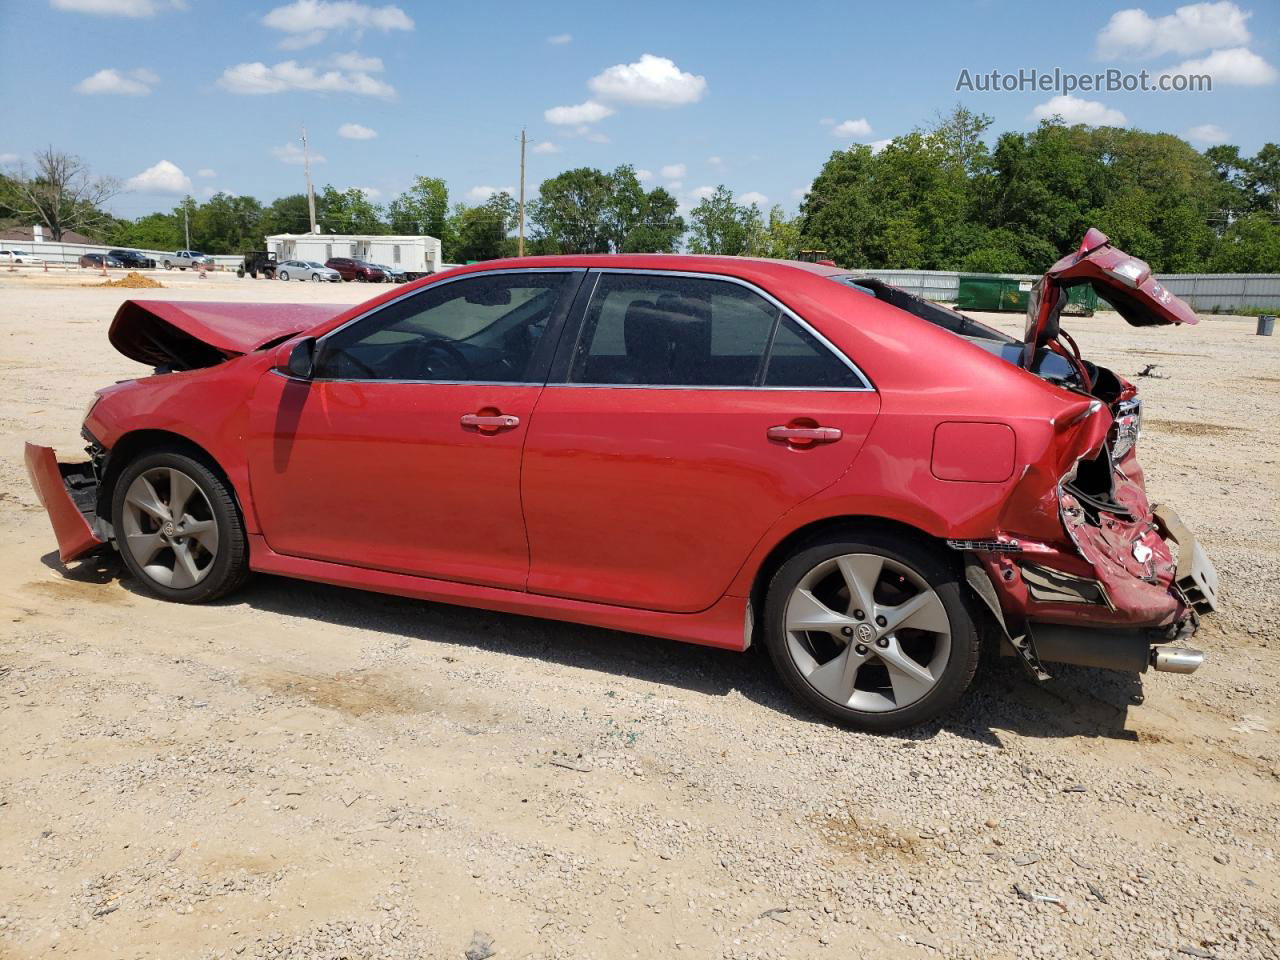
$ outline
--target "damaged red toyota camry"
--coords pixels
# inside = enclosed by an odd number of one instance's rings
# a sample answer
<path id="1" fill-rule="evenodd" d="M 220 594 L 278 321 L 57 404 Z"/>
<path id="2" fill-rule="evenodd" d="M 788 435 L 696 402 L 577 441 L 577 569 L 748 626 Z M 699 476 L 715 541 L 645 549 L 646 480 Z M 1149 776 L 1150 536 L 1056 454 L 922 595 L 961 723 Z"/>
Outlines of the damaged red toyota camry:
<path id="1" fill-rule="evenodd" d="M 27 445 L 28 472 L 53 522 L 63 562 L 114 548 L 140 586 L 164 599 L 192 604 L 226 595 L 254 571 L 737 649 L 762 641 L 788 688 L 821 713 L 858 728 L 884 731 L 918 723 L 953 707 L 971 683 L 983 643 L 998 644 L 1044 678 L 1048 662 L 1191 673 L 1202 654 L 1180 647 L 1215 604 L 1216 573 L 1173 510 L 1149 504 L 1135 451 L 1142 416 L 1134 385 L 1084 358 L 1058 322 L 1070 286 L 1089 283 L 1132 325 L 1196 323 L 1195 314 L 1099 232 L 1091 230 L 1079 249 L 1052 267 L 1034 291 L 1023 341 L 873 279 L 818 264 L 695 256 L 568 256 L 489 262 L 448 272 L 353 307 L 126 301 L 108 334 L 115 348 L 155 373 L 101 389 L 83 425 L 89 461 L 59 464 L 51 448 Z"/>

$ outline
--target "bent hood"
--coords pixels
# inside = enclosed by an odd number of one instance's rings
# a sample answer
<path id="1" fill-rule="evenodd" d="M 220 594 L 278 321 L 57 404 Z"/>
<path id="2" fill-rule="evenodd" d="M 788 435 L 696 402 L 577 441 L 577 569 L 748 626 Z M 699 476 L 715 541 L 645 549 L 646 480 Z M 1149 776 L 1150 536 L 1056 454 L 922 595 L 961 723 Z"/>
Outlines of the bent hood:
<path id="1" fill-rule="evenodd" d="M 1198 323 L 1198 317 L 1186 303 L 1171 293 L 1153 276 L 1147 263 L 1116 248 L 1107 236 L 1095 228 L 1090 228 L 1077 251 L 1062 258 L 1045 273 L 1029 302 L 1025 341 L 1028 355 L 1057 337 L 1060 313 L 1067 300 L 1067 288 L 1083 284 L 1090 284 L 1099 297 L 1105 300 L 1131 325 L 1144 326 Z"/>
<path id="2" fill-rule="evenodd" d="M 348 305 L 328 304 L 235 303 L 128 300 L 121 305 L 112 322 L 108 336 L 115 349 L 127 357 L 152 366 L 180 370 L 212 366 L 314 327 L 350 309 Z"/>

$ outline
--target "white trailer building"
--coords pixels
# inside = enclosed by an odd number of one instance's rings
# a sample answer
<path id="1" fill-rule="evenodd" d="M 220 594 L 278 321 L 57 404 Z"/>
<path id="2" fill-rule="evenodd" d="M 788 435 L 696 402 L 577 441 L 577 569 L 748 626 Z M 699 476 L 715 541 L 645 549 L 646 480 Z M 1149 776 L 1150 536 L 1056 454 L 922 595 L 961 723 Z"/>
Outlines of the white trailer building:
<path id="1" fill-rule="evenodd" d="M 347 257 L 402 268 L 411 280 L 443 269 L 440 239 L 428 236 L 348 235 L 316 233 L 301 234 L 280 234 L 266 237 L 267 249 L 280 261 L 295 259 L 324 262 L 333 257 Z"/>

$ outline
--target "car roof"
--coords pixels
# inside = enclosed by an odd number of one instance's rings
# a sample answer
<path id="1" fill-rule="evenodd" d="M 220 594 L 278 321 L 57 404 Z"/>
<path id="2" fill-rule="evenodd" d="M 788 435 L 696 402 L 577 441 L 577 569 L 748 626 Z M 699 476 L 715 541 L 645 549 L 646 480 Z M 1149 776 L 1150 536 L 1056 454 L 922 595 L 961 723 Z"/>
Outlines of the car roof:
<path id="1" fill-rule="evenodd" d="M 800 272 L 821 276 L 841 276 L 849 274 L 848 270 L 828 265 L 800 261 L 763 258 L 692 254 L 566 254 L 483 261 L 458 268 L 469 272 L 498 269 L 524 269 L 542 267 L 578 267 L 584 269 L 642 269 L 718 273 L 734 276 L 772 276 L 778 279 Z"/>

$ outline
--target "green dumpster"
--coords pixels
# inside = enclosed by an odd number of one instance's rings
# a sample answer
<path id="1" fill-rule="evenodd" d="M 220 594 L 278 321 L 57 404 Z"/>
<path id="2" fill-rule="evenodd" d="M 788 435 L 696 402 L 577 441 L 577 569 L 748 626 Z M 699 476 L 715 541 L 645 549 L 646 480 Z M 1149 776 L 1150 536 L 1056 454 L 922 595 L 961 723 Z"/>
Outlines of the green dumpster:
<path id="1" fill-rule="evenodd" d="M 957 309 L 996 312 L 1026 312 L 1029 296 L 1035 281 L 1022 278 L 997 275 L 961 275 L 958 282 Z M 1069 288 L 1068 301 L 1062 313 L 1091 316 L 1097 307 L 1097 297 L 1092 287 L 1086 284 Z"/>

